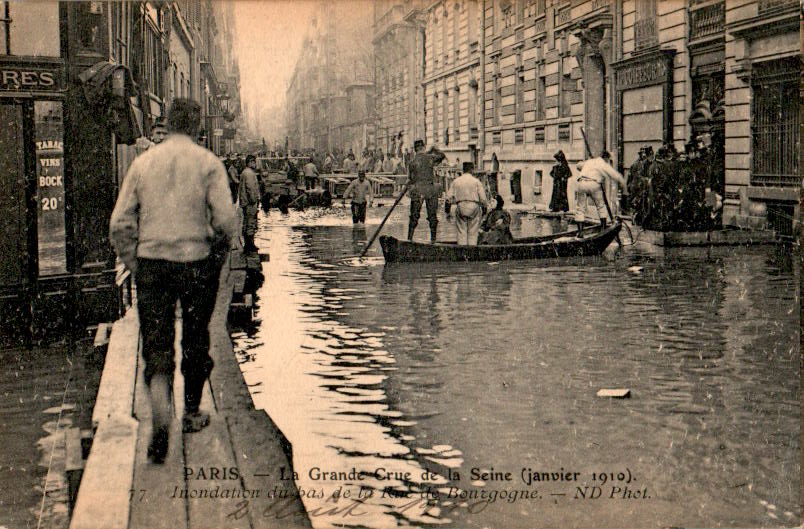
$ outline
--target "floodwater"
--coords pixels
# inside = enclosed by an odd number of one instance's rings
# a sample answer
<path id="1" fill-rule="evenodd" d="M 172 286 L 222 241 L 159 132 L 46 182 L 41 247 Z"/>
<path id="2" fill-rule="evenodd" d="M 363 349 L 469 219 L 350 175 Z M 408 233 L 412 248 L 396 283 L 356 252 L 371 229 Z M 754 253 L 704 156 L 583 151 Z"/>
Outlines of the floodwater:
<path id="1" fill-rule="evenodd" d="M 253 327 L 232 337 L 257 408 L 264 408 L 292 444 L 294 470 L 314 527 L 690 527 L 771 527 L 800 525 L 800 315 L 798 250 L 773 247 L 651 250 L 634 246 L 609 250 L 601 257 L 537 262 L 384 266 L 378 246 L 363 261 L 356 258 L 388 207 L 371 209 L 367 227 L 353 227 L 344 210 L 267 215 L 261 218 L 258 246 L 269 254 Z M 559 228 L 550 222 L 524 215 L 516 217 L 512 231 L 525 235 Z M 406 211 L 394 212 L 384 231 L 402 237 L 406 230 Z M 629 399 L 600 398 L 596 392 L 606 388 L 630 388 Z M 442 220 L 439 237 L 448 238 L 453 227 Z M 416 235 L 423 238 L 428 230 L 423 217 Z"/>
<path id="2" fill-rule="evenodd" d="M 65 466 L 65 431 L 72 427 L 87 428 L 99 380 L 100 369 L 95 358 L 88 354 L 92 342 L 84 340 L 29 348 L 5 345 L 0 348 L 0 446 L 0 529 L 32 528 L 65 529 L 69 526 L 68 485 Z"/>

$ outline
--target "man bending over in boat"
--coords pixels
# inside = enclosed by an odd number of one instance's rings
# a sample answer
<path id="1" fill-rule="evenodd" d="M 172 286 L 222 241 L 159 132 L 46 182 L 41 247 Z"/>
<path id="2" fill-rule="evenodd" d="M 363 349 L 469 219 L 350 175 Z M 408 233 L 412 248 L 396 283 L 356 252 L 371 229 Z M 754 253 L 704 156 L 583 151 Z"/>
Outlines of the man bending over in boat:
<path id="1" fill-rule="evenodd" d="M 475 165 L 471 162 L 463 162 L 463 175 L 453 181 L 447 194 L 446 199 L 451 205 L 450 213 L 455 219 L 458 238 L 457 245 L 477 245 L 479 229 L 482 220 L 486 202 L 485 191 L 482 184 L 472 173 Z"/>
<path id="2" fill-rule="evenodd" d="M 616 181 L 625 194 L 627 194 L 626 182 L 623 176 L 611 166 L 611 156 L 609 152 L 604 150 L 599 157 L 580 162 L 577 167 L 581 171 L 576 188 L 575 220 L 578 224 L 578 236 L 581 237 L 587 202 L 587 197 L 591 197 L 596 207 L 603 228 L 607 225 L 608 218 L 606 200 L 604 193 L 605 178 L 610 178 Z"/>
<path id="3" fill-rule="evenodd" d="M 496 245 L 509 244 L 513 243 L 513 237 L 510 230 L 511 221 L 511 217 L 509 213 L 503 209 L 504 201 L 500 195 L 496 195 L 496 207 L 491 211 L 486 216 L 482 224 L 482 232 L 479 239 L 479 244 L 486 245 Z"/>

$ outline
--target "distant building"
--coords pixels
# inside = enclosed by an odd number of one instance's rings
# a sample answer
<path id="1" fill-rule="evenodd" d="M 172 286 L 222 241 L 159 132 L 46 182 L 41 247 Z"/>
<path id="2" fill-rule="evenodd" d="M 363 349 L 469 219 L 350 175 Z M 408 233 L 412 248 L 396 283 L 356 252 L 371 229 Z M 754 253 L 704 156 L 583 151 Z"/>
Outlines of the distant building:
<path id="1" fill-rule="evenodd" d="M 356 151 L 375 143 L 374 128 L 374 92 L 373 51 L 366 35 L 371 35 L 371 27 L 365 14 L 370 8 L 367 3 L 357 0 L 345 0 L 323 4 L 309 29 L 287 91 L 287 104 L 286 125 L 290 149 L 315 149 L 320 152 L 351 148 Z"/>

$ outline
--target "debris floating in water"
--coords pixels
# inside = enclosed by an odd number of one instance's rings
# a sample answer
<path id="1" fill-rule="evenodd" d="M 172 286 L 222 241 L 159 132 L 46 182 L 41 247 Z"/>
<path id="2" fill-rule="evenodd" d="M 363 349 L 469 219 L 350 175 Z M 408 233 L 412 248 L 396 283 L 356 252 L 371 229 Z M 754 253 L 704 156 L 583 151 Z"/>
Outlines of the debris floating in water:
<path id="1" fill-rule="evenodd" d="M 624 388 L 617 388 L 613 389 L 600 389 L 597 393 L 598 397 L 623 398 L 630 398 L 630 389 Z"/>
<path id="2" fill-rule="evenodd" d="M 629 271 L 635 274 L 638 274 L 642 272 L 643 268 L 642 266 L 632 266 L 628 268 L 628 272 Z"/>

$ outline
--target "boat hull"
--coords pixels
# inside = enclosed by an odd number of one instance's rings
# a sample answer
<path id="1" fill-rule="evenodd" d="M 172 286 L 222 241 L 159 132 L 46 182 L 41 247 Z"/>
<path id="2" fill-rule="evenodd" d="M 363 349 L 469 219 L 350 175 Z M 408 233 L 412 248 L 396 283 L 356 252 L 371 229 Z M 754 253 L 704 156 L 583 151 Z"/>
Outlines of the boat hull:
<path id="1" fill-rule="evenodd" d="M 567 232 L 541 237 L 516 240 L 514 244 L 506 245 L 488 245 L 466 246 L 449 243 L 439 243 L 431 244 L 401 240 L 388 236 L 380 236 L 380 242 L 386 263 L 405 262 L 455 262 L 525 260 L 564 257 L 588 256 L 599 255 L 615 240 L 621 228 L 621 222 L 605 228 L 589 229 L 582 239 L 574 238 L 574 232 Z"/>

